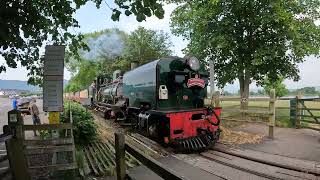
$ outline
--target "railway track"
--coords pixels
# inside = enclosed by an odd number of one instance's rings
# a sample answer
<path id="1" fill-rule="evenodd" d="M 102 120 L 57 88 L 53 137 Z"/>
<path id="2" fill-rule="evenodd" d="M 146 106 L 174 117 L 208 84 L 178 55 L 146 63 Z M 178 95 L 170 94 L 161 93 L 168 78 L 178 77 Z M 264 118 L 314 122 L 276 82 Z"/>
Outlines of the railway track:
<path id="1" fill-rule="evenodd" d="M 277 167 L 304 173 L 311 174 L 318 176 L 320 176 L 320 162 L 303 160 L 290 157 L 266 153 L 265 152 L 255 151 L 248 149 L 244 149 L 228 147 L 224 145 L 220 144 L 219 144 L 212 149 L 215 150 L 213 151 L 222 153 L 251 161 L 257 162 L 263 164 Z"/>
<path id="2" fill-rule="evenodd" d="M 296 168 L 288 169 L 290 168 L 284 168 L 280 167 L 275 164 L 272 165 L 243 158 L 236 155 L 231 155 L 225 152 L 209 150 L 210 151 L 204 152 L 199 154 L 199 157 L 203 158 L 212 162 L 217 163 L 235 170 L 240 171 L 244 174 L 248 174 L 253 175 L 259 177 L 263 179 L 274 179 L 278 180 L 282 179 L 311 180 L 316 180 L 320 177 L 312 173 L 297 171 L 296 172 Z M 230 179 L 227 174 L 223 176 L 226 179 Z"/>
<path id="3" fill-rule="evenodd" d="M 197 153 L 186 155 L 193 159 L 197 159 L 201 158 L 201 162 L 202 161 L 198 167 L 210 173 L 214 172 L 213 174 L 220 177 L 224 179 L 233 179 L 234 174 L 242 175 L 245 177 L 252 177 L 262 179 L 295 179 L 316 180 L 320 179 L 320 169 L 313 168 L 312 164 L 307 164 L 307 162 L 302 160 L 298 160 L 281 156 L 281 158 L 275 155 L 269 155 L 269 159 L 259 159 L 258 157 L 252 158 L 242 153 L 238 154 L 231 150 L 227 150 L 226 147 L 221 147 L 221 144 L 218 144 L 214 150 L 210 150 L 197 154 Z M 167 156 L 172 155 L 176 157 L 180 154 L 174 154 L 173 149 L 169 148 L 163 148 L 157 143 L 139 134 L 130 135 L 135 137 L 137 141 L 140 141 L 140 143 L 145 143 L 145 145 L 152 149 L 155 149 L 163 155 Z M 210 169 L 210 163 L 211 167 L 215 167 L 211 165 L 218 164 L 226 169 L 234 171 L 224 172 L 217 173 L 214 168 Z M 282 157 L 283 162 L 271 162 L 270 157 L 281 159 Z M 296 166 L 289 163 L 291 163 L 298 165 Z M 193 163 L 190 164 L 194 165 Z"/>
<path id="4" fill-rule="evenodd" d="M 162 155 L 169 156 L 171 155 L 192 165 L 194 165 L 210 173 L 223 179 L 273 179 L 278 180 L 282 179 L 303 180 L 320 180 L 320 169 L 316 168 L 316 164 L 313 164 L 308 161 L 299 160 L 286 157 L 268 154 L 267 159 L 260 159 L 257 157 L 252 158 L 242 152 L 235 153 L 235 149 L 231 150 L 221 144 L 218 143 L 216 148 L 201 153 L 185 154 L 175 154 L 172 148 L 164 148 L 157 143 L 139 134 L 134 134 L 129 136 L 135 137 L 136 141 L 140 143 L 143 143 L 150 148 L 161 153 Z M 271 162 L 270 157 L 274 159 L 275 158 L 282 160 L 282 162 Z M 235 178 L 235 176 L 243 177 L 241 178 Z M 254 151 L 256 154 L 259 153 Z"/>
<path id="5" fill-rule="evenodd" d="M 176 154 L 172 148 L 162 146 L 156 142 L 140 134 L 126 131 L 126 137 L 132 144 L 137 145 L 139 149 L 143 149 L 143 151 L 152 154 L 156 158 L 171 156 L 190 164 L 223 179 L 268 179 L 313 180 L 320 180 L 320 166 L 313 162 L 301 160 L 254 151 L 242 150 L 231 148 L 218 143 L 216 145 L 214 149 L 205 151 L 200 153 L 186 154 Z"/>

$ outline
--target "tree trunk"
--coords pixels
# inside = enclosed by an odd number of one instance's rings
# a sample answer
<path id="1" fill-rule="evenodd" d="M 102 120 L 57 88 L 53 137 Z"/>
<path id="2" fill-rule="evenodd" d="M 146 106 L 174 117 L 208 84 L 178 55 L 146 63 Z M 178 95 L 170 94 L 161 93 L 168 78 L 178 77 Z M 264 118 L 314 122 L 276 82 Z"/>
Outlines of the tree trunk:
<path id="1" fill-rule="evenodd" d="M 241 109 L 247 109 L 248 107 L 249 90 L 250 80 L 250 76 L 248 71 L 245 71 L 245 73 L 240 74 L 239 78 L 240 88 L 240 96 L 242 100 L 241 101 Z"/>

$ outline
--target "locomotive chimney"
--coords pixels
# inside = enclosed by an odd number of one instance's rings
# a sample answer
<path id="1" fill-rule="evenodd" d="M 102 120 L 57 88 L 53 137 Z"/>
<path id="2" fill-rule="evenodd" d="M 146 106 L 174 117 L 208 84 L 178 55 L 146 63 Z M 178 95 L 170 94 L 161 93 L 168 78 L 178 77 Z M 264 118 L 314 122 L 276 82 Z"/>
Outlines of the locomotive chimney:
<path id="1" fill-rule="evenodd" d="M 135 69 L 136 67 L 137 69 L 137 62 L 131 62 L 131 70 Z"/>

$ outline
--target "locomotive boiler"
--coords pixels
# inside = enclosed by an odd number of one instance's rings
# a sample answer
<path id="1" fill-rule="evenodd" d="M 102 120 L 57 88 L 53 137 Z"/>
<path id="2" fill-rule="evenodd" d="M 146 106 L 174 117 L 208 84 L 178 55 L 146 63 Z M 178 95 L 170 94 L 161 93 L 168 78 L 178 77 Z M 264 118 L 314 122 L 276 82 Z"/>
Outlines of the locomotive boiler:
<path id="1" fill-rule="evenodd" d="M 113 80 L 108 80 L 102 76 L 98 77 L 91 89 L 92 95 L 92 104 L 97 108 L 103 111 L 107 119 L 114 118 L 118 121 L 127 124 L 129 123 L 145 135 L 149 137 L 157 140 L 164 144 L 169 144 L 183 151 L 198 150 L 202 150 L 213 145 L 218 140 L 220 133 L 219 127 L 221 108 L 217 107 L 213 108 L 205 107 L 204 100 L 207 96 L 208 74 L 200 65 L 199 61 L 193 57 L 182 58 L 176 57 L 169 57 L 156 60 L 131 70 L 123 74 L 117 70 L 113 75 Z"/>

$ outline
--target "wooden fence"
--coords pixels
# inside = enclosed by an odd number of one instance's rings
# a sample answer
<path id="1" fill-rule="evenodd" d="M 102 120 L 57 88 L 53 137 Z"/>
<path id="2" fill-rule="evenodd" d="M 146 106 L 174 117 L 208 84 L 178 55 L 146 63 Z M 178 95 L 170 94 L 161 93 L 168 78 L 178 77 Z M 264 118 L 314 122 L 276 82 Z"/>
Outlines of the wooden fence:
<path id="1" fill-rule="evenodd" d="M 62 170 L 67 170 L 76 169 L 77 167 L 75 156 L 75 151 L 72 126 L 72 123 L 60 124 L 25 125 L 23 124 L 23 120 L 18 112 L 14 112 L 18 115 L 16 120 L 8 122 L 13 138 L 6 140 L 6 148 L 12 174 L 15 179 L 22 179 L 29 180 L 27 179 L 48 178 L 50 173 Z M 42 137 L 33 137 L 28 139 L 26 136 L 26 131 L 35 131 L 44 133 L 47 135 Z"/>
<path id="2" fill-rule="evenodd" d="M 320 98 L 314 97 L 303 97 L 301 92 L 296 97 L 288 98 L 275 98 L 275 90 L 272 90 L 269 97 L 256 97 L 247 99 L 243 99 L 240 97 L 226 97 L 220 96 L 220 92 L 216 92 L 212 99 L 209 103 L 213 104 L 213 102 L 215 106 L 222 106 L 222 119 L 225 121 L 248 122 L 249 123 L 260 123 L 265 124 L 269 126 L 269 137 L 273 139 L 273 130 L 276 123 L 280 125 L 284 119 L 292 125 L 297 128 L 307 128 L 320 131 Z M 240 102 L 247 101 L 249 105 L 248 105 L 247 109 L 241 109 Z M 234 106 L 234 102 L 239 103 Z M 225 104 L 230 104 L 226 107 Z M 309 107 L 311 102 L 312 106 Z M 233 112 L 234 116 L 231 115 Z"/>
<path id="3" fill-rule="evenodd" d="M 22 127 L 23 131 L 43 131 L 48 132 L 50 137 L 47 139 L 29 139 L 31 140 L 24 139 L 23 142 L 24 147 L 24 152 L 26 157 L 27 167 L 29 169 L 29 173 L 37 175 L 38 171 L 44 171 L 44 176 L 46 176 L 46 173 L 54 171 L 76 169 L 77 167 L 75 156 L 75 151 L 73 135 L 72 131 L 72 124 L 69 123 L 65 124 L 54 124 L 32 125 L 25 125 Z M 34 161 L 34 157 L 41 159 L 44 157 L 48 159 L 37 162 Z M 56 136 L 58 137 L 51 137 Z"/>
<path id="4" fill-rule="evenodd" d="M 222 120 L 229 121 L 245 122 L 258 123 L 262 123 L 268 125 L 269 129 L 268 133 L 269 137 L 269 138 L 273 138 L 274 136 L 275 116 L 275 102 L 276 104 L 275 90 L 271 90 L 270 95 L 270 97 L 266 98 L 261 97 L 255 98 L 244 99 L 240 97 L 224 97 L 220 96 L 220 92 L 218 90 L 213 97 L 212 102 L 213 103 L 214 101 L 214 106 L 219 107 L 221 107 L 221 103 L 230 101 L 243 102 L 252 102 L 250 101 L 258 102 L 262 101 L 263 102 L 268 102 L 269 106 L 268 108 L 260 108 L 258 109 L 254 107 L 252 106 L 247 106 L 251 108 L 243 108 L 237 106 L 239 105 L 227 107 L 223 107 L 222 112 Z M 253 114 L 256 116 L 262 116 L 260 115 L 266 116 L 268 120 L 266 121 L 257 121 L 256 118 L 253 120 L 249 118 L 249 114 Z M 237 117 L 227 116 L 224 115 L 228 113 L 237 113 Z M 250 109 L 252 108 L 256 109 Z"/>

